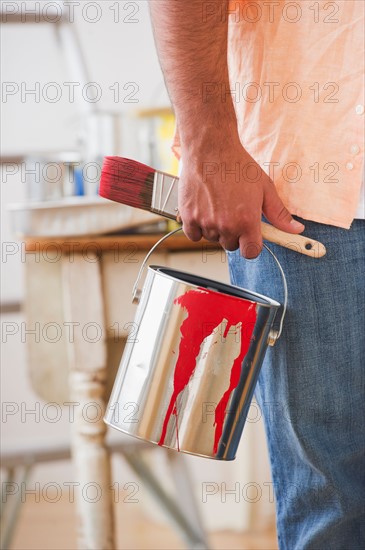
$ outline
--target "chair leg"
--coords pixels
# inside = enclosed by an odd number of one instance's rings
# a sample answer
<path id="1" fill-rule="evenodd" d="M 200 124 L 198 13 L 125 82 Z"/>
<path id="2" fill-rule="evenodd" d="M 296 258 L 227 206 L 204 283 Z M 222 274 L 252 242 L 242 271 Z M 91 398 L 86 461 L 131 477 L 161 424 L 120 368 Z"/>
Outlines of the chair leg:
<path id="1" fill-rule="evenodd" d="M 153 495 L 160 503 L 163 508 L 186 542 L 189 549 L 194 550 L 209 550 L 209 546 L 207 542 L 205 534 L 200 525 L 197 529 L 196 522 L 192 522 L 190 518 L 182 506 L 167 494 L 156 477 L 152 472 L 150 468 L 142 458 L 139 452 L 122 451 L 125 459 L 130 466 L 141 479 L 149 489 Z"/>
<path id="2" fill-rule="evenodd" d="M 202 540 L 204 540 L 207 546 L 207 535 L 203 527 L 203 522 L 198 504 L 193 489 L 193 485 L 190 473 L 186 463 L 186 456 L 169 450 L 168 455 L 169 464 L 171 469 L 172 477 L 175 487 L 177 496 L 179 494 L 179 501 L 188 521 L 199 535 Z"/>
<path id="3" fill-rule="evenodd" d="M 21 488 L 28 480 L 33 465 L 25 465 L 20 470 L 20 476 L 17 483 L 16 469 L 12 468 L 7 469 L 6 481 L 2 484 L 1 495 L 1 537 L 0 548 L 3 550 L 7 550 L 10 546 L 16 526 L 22 502 L 22 497 Z M 8 493 L 11 484 L 14 486 L 14 492 Z M 12 499 L 8 500 L 11 495 Z"/>

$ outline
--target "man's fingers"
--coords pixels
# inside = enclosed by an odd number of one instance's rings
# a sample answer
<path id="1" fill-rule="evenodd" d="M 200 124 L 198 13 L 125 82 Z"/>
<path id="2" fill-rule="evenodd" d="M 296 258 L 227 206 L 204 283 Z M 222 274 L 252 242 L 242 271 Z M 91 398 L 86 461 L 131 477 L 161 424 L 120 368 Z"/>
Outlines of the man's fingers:
<path id="1" fill-rule="evenodd" d="M 293 219 L 293 218 L 282 202 L 276 191 L 274 184 L 268 183 L 264 190 L 263 211 L 266 218 L 277 228 L 290 233 L 301 233 L 305 228 L 305 226 L 299 222 Z"/>
<path id="2" fill-rule="evenodd" d="M 202 231 L 200 227 L 195 223 L 191 222 L 187 222 L 183 221 L 183 230 L 185 234 L 190 240 L 195 241 L 199 241 L 202 237 Z"/>
<path id="3" fill-rule="evenodd" d="M 236 237 L 219 237 L 219 242 L 224 249 L 229 251 L 233 251 L 238 249 L 239 247 L 239 239 Z"/>
<path id="4" fill-rule="evenodd" d="M 219 232 L 218 232 L 217 228 L 211 227 L 209 228 L 203 227 L 202 232 L 203 237 L 207 240 L 211 242 L 219 242 L 220 238 Z"/>
<path id="5" fill-rule="evenodd" d="M 233 251 L 239 248 L 241 255 L 247 259 L 254 259 L 262 252 L 262 238 L 260 228 L 260 223 L 258 223 L 256 228 L 252 228 L 252 227 L 238 238 L 232 235 L 228 235 L 220 236 L 216 231 L 206 229 L 202 230 L 196 223 L 184 223 L 183 224 L 183 231 L 190 240 L 194 241 L 198 241 L 203 237 L 212 242 L 219 242 L 225 250 Z"/>
<path id="6" fill-rule="evenodd" d="M 260 220 L 254 226 L 250 226 L 249 230 L 244 233 L 240 236 L 239 242 L 239 246 L 241 255 L 247 259 L 253 259 L 259 256 L 262 250 L 263 243 L 262 242 L 262 238 L 260 226 Z"/>
<path id="7" fill-rule="evenodd" d="M 239 243 L 240 241 L 240 253 L 244 258 L 249 259 L 253 259 L 259 256 L 262 250 L 262 238 L 250 239 L 245 238 L 241 237 Z"/>

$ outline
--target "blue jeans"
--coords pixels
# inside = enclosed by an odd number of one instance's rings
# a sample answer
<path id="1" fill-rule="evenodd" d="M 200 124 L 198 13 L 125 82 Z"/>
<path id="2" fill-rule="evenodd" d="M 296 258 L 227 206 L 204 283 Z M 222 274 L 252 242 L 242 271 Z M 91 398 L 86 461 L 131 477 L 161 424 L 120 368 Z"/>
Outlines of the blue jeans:
<path id="1" fill-rule="evenodd" d="M 365 474 L 365 410 L 364 387 L 365 359 L 365 220 L 354 220 L 350 231 L 303 220 L 306 226 L 305 234 L 322 242 L 327 247 L 327 255 L 321 259 L 313 259 L 275 245 L 268 244 L 282 264 L 288 282 L 289 302 L 282 335 L 274 347 L 268 349 L 257 387 L 256 396 L 264 416 L 275 492 L 279 545 L 282 550 L 352 550 L 365 548 L 364 524 Z M 237 251 L 228 253 L 232 284 L 248 288 L 283 302 L 283 289 L 280 274 L 273 259 L 265 249 L 258 259 L 249 261 L 242 259 Z"/>

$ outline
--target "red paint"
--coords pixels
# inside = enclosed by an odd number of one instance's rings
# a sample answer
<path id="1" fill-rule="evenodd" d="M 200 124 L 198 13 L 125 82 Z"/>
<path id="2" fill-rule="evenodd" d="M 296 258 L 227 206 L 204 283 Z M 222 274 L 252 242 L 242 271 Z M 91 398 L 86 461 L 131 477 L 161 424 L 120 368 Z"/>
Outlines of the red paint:
<path id="1" fill-rule="evenodd" d="M 116 156 L 109 156 L 104 159 L 102 168 L 99 189 L 99 195 L 105 198 L 134 207 L 151 210 L 151 203 L 153 192 L 155 170 L 146 165 L 130 159 Z"/>
<path id="2" fill-rule="evenodd" d="M 178 412 L 176 406 L 177 398 L 187 385 L 194 372 L 202 343 L 209 334 L 226 319 L 227 323 L 222 337 L 226 338 L 231 327 L 241 323 L 240 338 L 240 352 L 234 361 L 232 366 L 229 386 L 223 395 L 216 408 L 215 415 L 215 430 L 214 453 L 216 453 L 222 433 L 225 413 L 230 396 L 239 383 L 242 362 L 248 350 L 254 325 L 256 321 L 256 307 L 254 303 L 242 300 L 223 294 L 199 288 L 195 290 L 189 290 L 173 302 L 185 309 L 188 314 L 181 325 L 181 337 L 178 356 L 174 373 L 174 389 L 166 413 L 160 438 L 158 445 L 164 445 L 168 423 L 172 414 L 176 415 L 176 430 L 178 430 Z M 210 333 L 204 333 L 204 327 L 211 327 Z"/>

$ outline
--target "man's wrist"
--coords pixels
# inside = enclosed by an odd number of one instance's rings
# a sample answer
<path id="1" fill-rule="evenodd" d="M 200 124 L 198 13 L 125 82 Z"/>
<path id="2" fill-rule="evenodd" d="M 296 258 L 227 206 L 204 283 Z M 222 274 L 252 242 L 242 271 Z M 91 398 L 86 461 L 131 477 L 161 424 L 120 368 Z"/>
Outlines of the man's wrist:
<path id="1" fill-rule="evenodd" d="M 241 145 L 238 132 L 236 115 L 228 110 L 209 109 L 199 111 L 199 114 L 195 116 L 185 116 L 182 118 L 178 118 L 178 124 L 180 139 L 182 150 L 191 155 L 201 155 L 225 147 L 236 147 Z"/>

